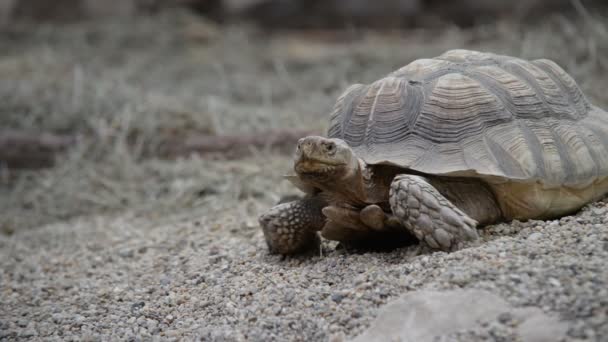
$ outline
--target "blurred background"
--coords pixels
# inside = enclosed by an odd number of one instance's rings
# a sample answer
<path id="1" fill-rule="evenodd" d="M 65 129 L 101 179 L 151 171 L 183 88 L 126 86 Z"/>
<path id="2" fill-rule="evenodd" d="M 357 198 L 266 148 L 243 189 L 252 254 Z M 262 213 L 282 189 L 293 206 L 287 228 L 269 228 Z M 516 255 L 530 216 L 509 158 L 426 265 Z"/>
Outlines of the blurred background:
<path id="1" fill-rule="evenodd" d="M 220 214 L 227 208 L 241 207 L 246 225 L 255 226 L 255 214 L 293 190 L 288 184 L 276 183 L 289 167 L 293 141 L 308 133 L 323 134 L 333 101 L 352 82 L 370 82 L 418 58 L 436 56 L 451 48 L 475 49 L 527 58 L 551 58 L 563 67 L 576 79 L 593 103 L 608 107 L 608 24 L 608 3 L 600 0 L 375 0 L 33 0 L 0 0 L 0 232 L 5 234 L 79 216 L 126 210 L 157 218 L 169 213 L 188 211 L 200 216 Z"/>

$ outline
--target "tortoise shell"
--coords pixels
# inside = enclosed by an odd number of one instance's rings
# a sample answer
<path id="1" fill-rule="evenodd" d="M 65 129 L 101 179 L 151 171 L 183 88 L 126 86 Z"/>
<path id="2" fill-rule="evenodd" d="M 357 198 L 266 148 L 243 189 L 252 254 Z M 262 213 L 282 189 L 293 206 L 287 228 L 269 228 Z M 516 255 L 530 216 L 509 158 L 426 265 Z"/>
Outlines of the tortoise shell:
<path id="1" fill-rule="evenodd" d="M 589 103 L 574 80 L 554 62 L 544 59 L 529 61 L 512 57 L 466 50 L 451 50 L 436 58 L 417 60 L 369 85 L 356 84 L 349 87 L 338 99 L 331 117 L 328 136 L 345 140 L 353 149 L 357 155 L 369 164 L 389 164 L 433 175 L 478 177 L 495 182 L 514 181 L 541 183 L 545 186 L 559 186 L 584 187 L 608 176 L 608 113 Z"/>

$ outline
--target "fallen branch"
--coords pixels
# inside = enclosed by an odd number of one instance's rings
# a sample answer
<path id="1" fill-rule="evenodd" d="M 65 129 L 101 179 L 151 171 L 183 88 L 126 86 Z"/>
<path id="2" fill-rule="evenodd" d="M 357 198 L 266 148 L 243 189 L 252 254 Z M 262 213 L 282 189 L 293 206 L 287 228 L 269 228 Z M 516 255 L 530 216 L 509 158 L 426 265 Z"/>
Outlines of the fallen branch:
<path id="1" fill-rule="evenodd" d="M 67 149 L 75 140 L 74 136 L 59 135 L 48 133 L 41 133 L 6 130 L 0 132 L 0 164 L 4 164 L 9 168 L 41 168 L 53 166 L 56 154 Z"/>
<path id="2" fill-rule="evenodd" d="M 212 135 L 191 133 L 182 138 L 159 138 L 162 142 L 159 148 L 147 157 L 156 157 L 166 159 L 174 159 L 181 156 L 189 156 L 194 154 L 232 159 L 244 157 L 257 150 L 270 150 L 280 153 L 292 153 L 298 139 L 314 133 L 310 131 L 292 130 L 279 130 L 250 135 Z M 0 132 L 0 165 L 4 164 L 10 169 L 33 169 L 49 167 L 53 166 L 56 155 L 64 151 L 77 141 L 76 136 L 6 130 Z"/>
<path id="3" fill-rule="evenodd" d="M 294 151 L 297 140 L 308 135 L 315 134 L 311 131 L 295 130 L 279 130 L 249 135 L 225 135 L 221 136 L 192 134 L 181 140 L 174 139 L 166 144 L 160 150 L 159 157 L 172 159 L 181 156 L 186 156 L 194 154 L 219 156 L 232 159 L 236 158 L 240 158 L 249 154 L 256 150 L 271 150 L 283 153 L 290 153 Z"/>

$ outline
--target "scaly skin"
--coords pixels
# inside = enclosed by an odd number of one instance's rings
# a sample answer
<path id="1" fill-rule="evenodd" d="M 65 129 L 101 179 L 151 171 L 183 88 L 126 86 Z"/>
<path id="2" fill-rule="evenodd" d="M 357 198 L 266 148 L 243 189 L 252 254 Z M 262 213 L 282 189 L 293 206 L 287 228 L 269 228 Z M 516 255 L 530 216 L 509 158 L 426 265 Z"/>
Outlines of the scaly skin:
<path id="1" fill-rule="evenodd" d="M 392 181 L 389 197 L 389 201 L 393 212 L 403 225 L 421 241 L 427 243 L 431 248 L 444 250 L 448 251 L 456 249 L 464 241 L 478 239 L 476 228 L 477 223 L 443 196 L 422 177 L 413 175 L 399 175 Z"/>
<path id="2" fill-rule="evenodd" d="M 294 168 L 300 188 L 315 190 L 314 194 L 305 199 L 275 206 L 259 218 L 270 252 L 290 255 L 313 247 L 320 231 L 323 237 L 339 241 L 369 240 L 378 236 L 390 236 L 401 231 L 405 235 L 414 234 L 418 239 L 435 249 L 456 250 L 464 241 L 477 239 L 476 227 L 479 221 L 485 224 L 495 222 L 502 216 L 492 194 L 480 183 L 462 182 L 434 177 L 435 188 L 426 178 L 410 174 L 386 173 L 379 178 L 369 177 L 377 166 L 367 166 L 364 161 L 356 157 L 350 147 L 342 140 L 312 136 L 300 139 L 295 157 Z M 479 205 L 480 201 L 486 203 L 485 208 Z M 468 209 L 467 214 L 458 207 Z M 390 207 L 392 213 L 384 212 Z"/>
<path id="3" fill-rule="evenodd" d="M 275 254 L 292 254 L 306 251 L 314 248 L 319 245 L 319 240 L 317 232 L 321 230 L 325 224 L 326 220 L 322 213 L 322 209 L 327 204 L 324 199 L 316 196 L 280 204 L 275 206 L 259 217 L 259 222 L 262 228 L 268 246 L 271 253 Z"/>

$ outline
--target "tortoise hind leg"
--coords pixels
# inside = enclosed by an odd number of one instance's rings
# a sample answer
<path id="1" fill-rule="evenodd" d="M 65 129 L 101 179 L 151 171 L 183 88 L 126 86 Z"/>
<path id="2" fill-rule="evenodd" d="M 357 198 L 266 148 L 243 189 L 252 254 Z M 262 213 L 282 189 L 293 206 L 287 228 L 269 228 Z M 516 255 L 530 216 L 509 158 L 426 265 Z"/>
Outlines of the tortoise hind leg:
<path id="1" fill-rule="evenodd" d="M 447 199 L 423 177 L 412 175 L 398 175 L 391 184 L 389 199 L 392 212 L 406 228 L 420 240 L 425 242 L 433 249 L 455 250 L 462 241 L 478 239 L 476 228 L 477 222 L 471 218 Z"/>

